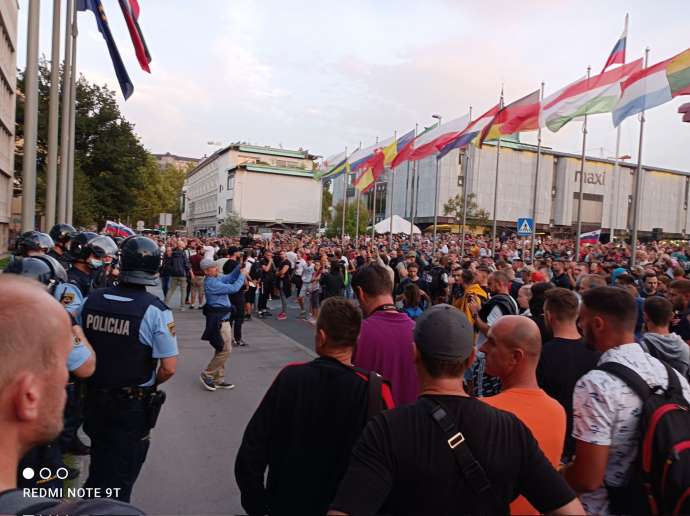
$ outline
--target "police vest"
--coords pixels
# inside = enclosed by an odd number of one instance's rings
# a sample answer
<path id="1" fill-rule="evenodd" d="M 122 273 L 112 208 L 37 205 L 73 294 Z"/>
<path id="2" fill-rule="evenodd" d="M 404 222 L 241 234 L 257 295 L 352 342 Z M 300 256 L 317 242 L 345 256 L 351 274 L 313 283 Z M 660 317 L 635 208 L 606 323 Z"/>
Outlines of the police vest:
<path id="1" fill-rule="evenodd" d="M 140 341 L 139 334 L 142 321 L 149 306 L 154 305 L 162 310 L 168 309 L 158 298 L 144 290 L 122 287 L 94 290 L 84 304 L 82 312 L 82 322 L 84 333 L 94 349 L 97 360 L 97 366 L 94 374 L 89 380 L 90 384 L 100 387 L 112 388 L 137 386 L 149 382 L 158 362 L 152 356 L 152 347 Z M 105 295 L 122 296 L 133 300 L 125 302 L 107 299 Z"/>

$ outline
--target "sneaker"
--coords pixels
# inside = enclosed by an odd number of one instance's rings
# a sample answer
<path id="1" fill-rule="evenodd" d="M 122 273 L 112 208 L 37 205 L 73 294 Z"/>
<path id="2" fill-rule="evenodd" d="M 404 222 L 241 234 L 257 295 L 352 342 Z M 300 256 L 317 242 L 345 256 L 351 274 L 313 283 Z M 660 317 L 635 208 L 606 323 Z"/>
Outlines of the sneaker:
<path id="1" fill-rule="evenodd" d="M 190 309 L 194 310 L 195 309 L 197 308 L 196 305 L 192 304 L 190 307 Z"/>
<path id="2" fill-rule="evenodd" d="M 277 317 L 278 320 L 286 320 L 287 318 L 287 316 L 285 312 L 280 312 Z"/>
<path id="3" fill-rule="evenodd" d="M 248 345 L 244 339 L 240 339 L 240 340 L 237 344 L 237 346 L 241 347 L 245 347 L 248 346 Z"/>
<path id="4" fill-rule="evenodd" d="M 179 312 L 185 312 L 186 310 L 187 309 L 183 306 L 182 306 L 180 307 L 179 308 Z"/>
<path id="5" fill-rule="evenodd" d="M 305 311 L 301 311 L 298 317 L 298 319 L 307 319 L 307 313 Z"/>
<path id="6" fill-rule="evenodd" d="M 200 377 L 200 381 L 203 387 L 209 391 L 215 391 L 216 389 L 216 385 L 213 380 L 207 377 L 203 374 L 201 374 Z"/>
<path id="7" fill-rule="evenodd" d="M 235 385 L 224 381 L 223 382 L 215 383 L 215 388 L 228 389 L 234 389 L 235 387 Z"/>

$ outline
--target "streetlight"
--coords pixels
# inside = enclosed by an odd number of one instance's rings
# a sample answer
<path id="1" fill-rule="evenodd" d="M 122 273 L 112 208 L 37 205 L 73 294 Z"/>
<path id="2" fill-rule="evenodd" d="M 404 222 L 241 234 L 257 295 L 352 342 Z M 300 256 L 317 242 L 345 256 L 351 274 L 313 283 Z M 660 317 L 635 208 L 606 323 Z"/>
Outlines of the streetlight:
<path id="1" fill-rule="evenodd" d="M 434 208 L 433 234 L 432 255 L 432 263 L 435 256 L 437 241 L 437 229 L 438 207 L 438 200 L 439 178 L 439 159 L 436 160 L 435 183 Z M 437 119 L 437 127 L 440 127 L 442 118 L 439 114 L 432 114 L 432 118 Z"/>

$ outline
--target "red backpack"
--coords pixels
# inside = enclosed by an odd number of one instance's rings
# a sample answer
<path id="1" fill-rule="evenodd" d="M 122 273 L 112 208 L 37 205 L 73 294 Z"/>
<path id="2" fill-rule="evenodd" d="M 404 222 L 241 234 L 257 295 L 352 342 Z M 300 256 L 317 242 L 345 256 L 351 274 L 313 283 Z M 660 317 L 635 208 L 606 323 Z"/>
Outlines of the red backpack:
<path id="1" fill-rule="evenodd" d="M 622 487 L 607 487 L 611 512 L 615 514 L 665 514 L 690 514 L 690 406 L 683 396 L 682 387 L 675 370 L 664 363 L 669 378 L 668 387 L 655 386 L 651 387 L 631 368 L 615 362 L 607 362 L 596 368 L 609 373 L 625 382 L 642 400 L 639 454 L 633 466 L 634 472 L 628 484 Z"/>

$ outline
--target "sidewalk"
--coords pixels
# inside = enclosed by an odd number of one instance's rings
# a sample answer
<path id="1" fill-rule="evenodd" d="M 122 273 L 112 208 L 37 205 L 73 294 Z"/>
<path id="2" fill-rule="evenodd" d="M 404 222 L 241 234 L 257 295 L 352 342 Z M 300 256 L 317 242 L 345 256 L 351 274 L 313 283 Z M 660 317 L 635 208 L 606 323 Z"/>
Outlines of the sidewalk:
<path id="1" fill-rule="evenodd" d="M 199 385 L 199 374 L 211 358 L 212 348 L 208 343 L 199 339 L 203 331 L 204 318 L 200 310 L 188 310 L 181 312 L 174 310 L 180 354 L 176 376 L 162 386 L 168 396 L 157 425 L 153 431 L 150 451 L 134 490 L 132 502 L 150 514 L 244 514 L 234 476 L 234 461 L 246 425 L 279 370 L 289 363 L 310 360 L 315 354 L 257 319 L 244 324 L 243 332 L 249 347 L 233 348 L 226 371 L 227 380 L 235 384 L 236 389 L 208 392 Z"/>

